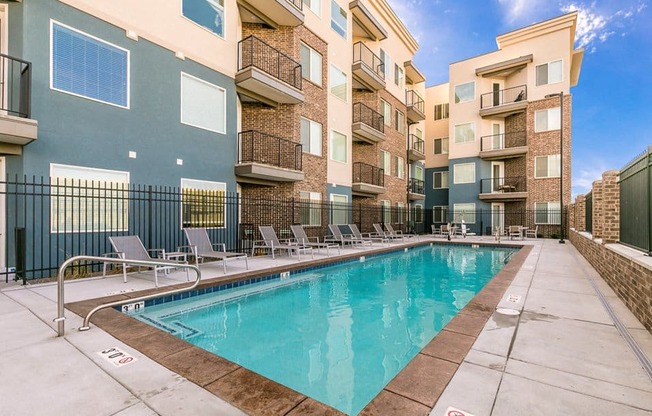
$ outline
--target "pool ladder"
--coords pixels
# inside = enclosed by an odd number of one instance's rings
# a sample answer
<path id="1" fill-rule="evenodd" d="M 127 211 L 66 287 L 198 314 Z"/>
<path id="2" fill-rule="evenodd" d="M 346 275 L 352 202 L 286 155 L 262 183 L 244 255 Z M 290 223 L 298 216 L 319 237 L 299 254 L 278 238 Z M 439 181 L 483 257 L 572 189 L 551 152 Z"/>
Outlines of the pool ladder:
<path id="1" fill-rule="evenodd" d="M 138 260 L 115 258 L 111 258 L 96 256 L 76 256 L 67 260 L 60 266 L 57 283 L 57 294 L 58 316 L 52 321 L 58 324 L 57 332 L 59 336 L 65 336 L 64 289 L 64 275 L 67 268 L 76 261 L 90 261 L 121 264 L 125 267 L 128 265 L 133 266 L 145 266 L 152 267 L 169 265 L 169 261 L 164 263 L 154 260 Z M 133 298 L 110 302 L 103 304 L 97 306 L 89 312 L 84 319 L 83 325 L 78 330 L 83 331 L 90 329 L 89 323 L 92 316 L 100 310 L 129 303 L 134 303 L 164 296 L 176 294 L 192 290 L 197 287 L 201 279 L 201 273 L 199 269 L 196 265 L 186 264 L 179 264 L 174 267 L 186 269 L 192 269 L 196 274 L 196 280 L 190 286 Z"/>

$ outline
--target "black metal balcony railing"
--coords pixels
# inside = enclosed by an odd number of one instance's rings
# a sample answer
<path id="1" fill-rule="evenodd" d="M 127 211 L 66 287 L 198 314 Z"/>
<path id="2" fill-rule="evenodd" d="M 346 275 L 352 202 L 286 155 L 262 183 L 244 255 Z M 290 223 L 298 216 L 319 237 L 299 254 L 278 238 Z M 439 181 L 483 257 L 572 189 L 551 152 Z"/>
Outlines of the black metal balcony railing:
<path id="1" fill-rule="evenodd" d="M 276 78 L 300 90 L 302 89 L 302 80 L 301 65 L 290 57 L 256 37 L 252 35 L 238 42 L 238 71 L 251 66 L 255 67 Z"/>
<path id="2" fill-rule="evenodd" d="M 239 133 L 238 149 L 239 163 L 259 163 L 298 171 L 302 170 L 302 145 L 282 138 L 266 134 L 259 131 L 250 130 Z"/>
<path id="3" fill-rule="evenodd" d="M 407 107 L 412 106 L 414 107 L 422 113 L 424 113 L 424 106 L 425 106 L 423 98 L 415 91 L 413 90 L 410 90 L 406 91 L 406 103 Z"/>
<path id="4" fill-rule="evenodd" d="M 481 179 L 481 189 L 480 193 L 498 193 L 502 192 L 506 193 L 511 192 L 526 192 L 526 181 L 524 176 L 520 176 L 516 177 L 498 177 Z"/>
<path id="5" fill-rule="evenodd" d="M 303 0 L 285 0 L 299 10 L 302 11 L 303 5 Z"/>
<path id="6" fill-rule="evenodd" d="M 409 191 L 410 193 L 421 194 L 425 194 L 425 182 L 422 180 L 411 178 L 409 181 L 408 185 Z"/>
<path id="7" fill-rule="evenodd" d="M 484 136 L 481 137 L 481 151 L 500 150 L 515 147 L 526 146 L 527 144 L 526 131 L 520 131 L 518 132 L 511 132 L 492 135 Z"/>
<path id="8" fill-rule="evenodd" d="M 30 118 L 31 112 L 31 63 L 20 59 L 3 54 L 0 54 L 0 110 L 4 111 L 11 115 L 23 118 Z"/>
<path id="9" fill-rule="evenodd" d="M 375 166 L 360 162 L 354 162 L 353 165 L 353 183 L 364 183 L 382 187 L 384 187 L 384 170 Z"/>
<path id="10" fill-rule="evenodd" d="M 380 132 L 384 133 L 384 117 L 379 113 L 375 111 L 371 108 L 361 103 L 353 103 L 353 123 L 361 122 L 371 127 Z"/>
<path id="11" fill-rule="evenodd" d="M 409 138 L 409 149 L 412 150 L 422 153 L 424 153 L 424 140 L 423 140 L 417 136 L 410 133 Z"/>
<path id="12" fill-rule="evenodd" d="M 363 42 L 358 42 L 353 45 L 353 63 L 361 62 L 370 69 L 378 76 L 384 80 L 385 78 L 385 71 L 384 64 L 379 57 L 374 54 Z"/>
<path id="13" fill-rule="evenodd" d="M 502 90 L 499 90 L 487 93 L 481 95 L 481 109 L 494 107 L 512 103 L 527 100 L 527 85 L 522 85 Z"/>

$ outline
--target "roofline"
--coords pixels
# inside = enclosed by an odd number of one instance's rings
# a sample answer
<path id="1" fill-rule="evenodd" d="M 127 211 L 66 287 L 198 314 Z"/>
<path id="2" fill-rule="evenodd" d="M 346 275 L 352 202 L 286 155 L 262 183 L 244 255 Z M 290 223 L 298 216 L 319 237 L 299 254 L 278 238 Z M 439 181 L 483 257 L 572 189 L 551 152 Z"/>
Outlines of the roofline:
<path id="1" fill-rule="evenodd" d="M 373 5 L 382 13 L 384 13 L 387 22 L 398 35 L 398 36 L 409 50 L 413 56 L 419 48 L 419 44 L 402 21 L 387 2 L 386 0 L 374 0 Z"/>
<path id="2" fill-rule="evenodd" d="M 497 48 L 501 50 L 504 44 L 516 43 L 510 41 L 524 36 L 533 35 L 540 30 L 553 26 L 553 24 L 571 23 L 571 51 L 573 48 L 577 23 L 578 11 L 573 11 L 568 13 L 558 16 L 539 22 L 501 34 L 496 37 Z"/>

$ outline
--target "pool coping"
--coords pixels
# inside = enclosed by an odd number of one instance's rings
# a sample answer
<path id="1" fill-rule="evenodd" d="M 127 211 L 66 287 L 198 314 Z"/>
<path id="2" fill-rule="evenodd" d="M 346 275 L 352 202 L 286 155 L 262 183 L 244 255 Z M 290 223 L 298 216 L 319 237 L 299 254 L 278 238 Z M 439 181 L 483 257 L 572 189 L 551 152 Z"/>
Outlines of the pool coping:
<path id="1" fill-rule="evenodd" d="M 343 415 L 339 411 L 214 354 L 208 352 L 161 330 L 113 309 L 104 309 L 95 314 L 91 322 L 116 338 L 158 363 L 244 411 L 254 415 L 280 415 L 295 416 L 308 414 Z M 411 414 L 428 414 L 452 378 L 532 249 L 532 245 L 496 244 L 477 242 L 479 246 L 518 248 L 510 260 L 460 312 L 410 361 L 359 414 L 364 415 Z M 390 246 L 362 254 L 358 253 L 306 262 L 291 266 L 287 265 L 222 277 L 208 279 L 200 283 L 199 289 L 220 284 L 236 282 L 292 270 L 299 270 L 327 264 L 396 251 L 397 247 Z M 126 300 L 146 294 L 161 292 L 172 288 L 168 287 L 104 297 L 66 304 L 67 309 L 83 317 L 95 306 L 114 300 Z M 445 242 L 429 241 L 402 246 L 398 249 L 434 244 L 443 245 L 472 245 L 466 242 Z M 172 287 L 183 287 L 188 284 L 180 284 Z"/>

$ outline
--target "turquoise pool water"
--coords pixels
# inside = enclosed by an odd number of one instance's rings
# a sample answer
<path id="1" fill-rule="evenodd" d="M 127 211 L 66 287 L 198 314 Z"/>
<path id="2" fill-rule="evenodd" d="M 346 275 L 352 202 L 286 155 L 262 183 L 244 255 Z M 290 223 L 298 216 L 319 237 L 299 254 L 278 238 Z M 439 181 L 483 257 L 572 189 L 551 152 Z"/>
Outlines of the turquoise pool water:
<path id="1" fill-rule="evenodd" d="M 181 338 L 348 414 L 357 414 L 474 296 L 503 266 L 512 249 L 433 245 L 295 274 L 285 279 L 277 279 L 148 307 L 137 318 L 166 330 Z"/>

